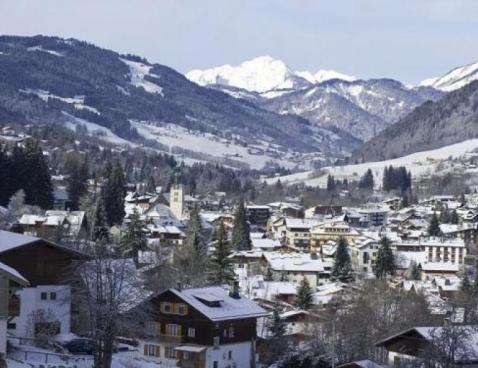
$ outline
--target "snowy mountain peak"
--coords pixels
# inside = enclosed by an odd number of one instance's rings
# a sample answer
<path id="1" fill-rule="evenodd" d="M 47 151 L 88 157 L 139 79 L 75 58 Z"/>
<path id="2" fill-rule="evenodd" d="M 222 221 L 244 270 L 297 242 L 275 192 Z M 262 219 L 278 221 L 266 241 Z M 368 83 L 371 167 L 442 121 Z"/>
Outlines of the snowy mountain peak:
<path id="1" fill-rule="evenodd" d="M 275 59 L 269 56 L 260 56 L 236 66 L 225 65 L 205 70 L 193 70 L 187 73 L 186 77 L 192 81 L 201 85 L 220 84 L 244 89 L 256 92 L 264 92 L 277 89 L 303 88 L 308 84 L 307 81 L 295 75 L 283 61 Z"/>
<path id="2" fill-rule="evenodd" d="M 204 70 L 193 70 L 187 73 L 186 77 L 192 81 L 202 86 L 206 85 L 217 84 L 245 89 L 249 91 L 262 93 L 273 90 L 294 89 L 301 89 L 317 83 L 332 79 L 341 79 L 347 81 L 353 81 L 357 78 L 330 70 L 320 70 L 314 74 L 307 71 L 301 72 L 295 72 L 282 61 L 269 56 L 260 56 L 236 66 L 226 65 Z"/>
<path id="3" fill-rule="evenodd" d="M 430 78 L 423 81 L 418 85 L 422 86 L 430 86 L 440 90 L 448 92 L 458 89 L 475 80 L 478 80 L 478 62 L 477 62 L 453 69 L 444 75 L 440 77 L 434 78 Z"/>
<path id="4" fill-rule="evenodd" d="M 297 72 L 295 73 L 299 76 L 314 84 L 321 83 L 329 80 L 336 79 L 347 81 L 350 82 L 358 80 L 356 77 L 345 74 L 332 70 L 320 70 L 313 74 L 307 71 Z"/>

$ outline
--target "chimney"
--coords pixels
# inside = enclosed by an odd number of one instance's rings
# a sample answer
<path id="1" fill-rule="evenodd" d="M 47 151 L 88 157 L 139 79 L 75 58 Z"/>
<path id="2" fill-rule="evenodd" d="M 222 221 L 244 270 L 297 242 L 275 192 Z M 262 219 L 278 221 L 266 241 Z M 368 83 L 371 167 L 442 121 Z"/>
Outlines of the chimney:
<path id="1" fill-rule="evenodd" d="M 182 288 L 182 284 L 179 282 L 178 281 L 176 288 L 177 291 L 181 292 Z"/>
<path id="2" fill-rule="evenodd" d="M 236 299 L 240 299 L 239 288 L 239 283 L 236 279 L 233 283 L 232 287 L 230 291 L 230 297 Z"/>

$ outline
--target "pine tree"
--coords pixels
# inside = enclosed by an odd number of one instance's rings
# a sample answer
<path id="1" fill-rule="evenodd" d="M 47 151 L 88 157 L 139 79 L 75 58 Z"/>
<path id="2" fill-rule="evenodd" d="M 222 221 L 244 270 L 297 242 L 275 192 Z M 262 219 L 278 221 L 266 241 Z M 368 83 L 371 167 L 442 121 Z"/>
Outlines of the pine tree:
<path id="1" fill-rule="evenodd" d="M 440 236 L 441 233 L 439 220 L 435 212 L 432 217 L 428 228 L 428 232 L 429 236 Z"/>
<path id="2" fill-rule="evenodd" d="M 364 175 L 361 178 L 359 182 L 359 188 L 362 189 L 373 190 L 374 186 L 374 177 L 372 172 L 371 169 L 368 169 Z"/>
<path id="3" fill-rule="evenodd" d="M 232 233 L 232 244 L 235 250 L 250 250 L 252 247 L 252 243 L 250 237 L 249 225 L 247 221 L 245 206 L 243 200 L 240 200 L 237 207 L 235 215 Z"/>
<path id="4" fill-rule="evenodd" d="M 104 199 L 104 205 L 108 226 L 120 225 L 125 215 L 124 204 L 125 194 L 125 184 L 126 184 L 123 170 L 119 161 L 116 161 L 114 165 L 107 165 L 105 172 L 106 172 L 106 182 L 102 190 L 102 195 Z"/>
<path id="5" fill-rule="evenodd" d="M 269 319 L 267 324 L 267 328 L 271 337 L 274 339 L 278 339 L 284 336 L 286 332 L 286 325 L 284 321 L 280 316 L 280 312 L 278 307 L 276 306 L 273 311 L 272 315 Z"/>
<path id="6" fill-rule="evenodd" d="M 473 289 L 471 285 L 470 281 L 466 273 L 465 272 L 461 285 L 461 291 L 462 291 L 467 294 L 471 293 Z"/>
<path id="7" fill-rule="evenodd" d="M 143 229 L 143 225 L 138 212 L 135 207 L 133 214 L 129 218 L 130 222 L 128 224 L 125 232 L 121 238 L 120 247 L 123 253 L 128 256 L 132 256 L 136 263 L 138 260 L 138 255 L 140 251 L 146 251 L 148 244 L 146 235 Z"/>
<path id="8" fill-rule="evenodd" d="M 381 240 L 381 244 L 379 249 L 377 253 L 374 272 L 377 279 L 385 279 L 387 275 L 392 275 L 395 273 L 396 267 L 395 259 L 394 255 L 390 246 L 390 240 L 384 236 Z"/>
<path id="9" fill-rule="evenodd" d="M 329 174 L 327 180 L 327 191 L 331 192 L 336 190 L 336 184 L 335 180 L 333 176 Z"/>
<path id="10" fill-rule="evenodd" d="M 67 189 L 68 195 L 72 210 L 78 210 L 80 202 L 80 198 L 86 193 L 88 186 L 88 164 L 86 159 L 81 159 L 75 156 L 68 161 L 66 165 L 66 171 L 68 175 L 67 184 Z"/>
<path id="11" fill-rule="evenodd" d="M 207 247 L 203 235 L 203 231 L 202 222 L 200 216 L 200 209 L 196 206 L 191 210 L 190 217 L 186 231 L 186 243 L 193 248 L 196 252 L 198 256 L 203 257 L 207 256 Z"/>
<path id="12" fill-rule="evenodd" d="M 351 262 L 350 256 L 348 252 L 348 245 L 346 239 L 341 237 L 338 242 L 336 251 L 335 256 L 335 260 L 332 272 L 332 276 L 339 279 L 344 280 L 349 279 L 352 275 L 351 276 L 352 271 Z"/>
<path id="13" fill-rule="evenodd" d="M 93 228 L 92 235 L 92 240 L 97 241 L 103 242 L 107 242 L 109 238 L 109 232 L 107 224 L 105 211 L 103 201 L 101 197 L 97 199 L 95 207 Z"/>
<path id="14" fill-rule="evenodd" d="M 402 197 L 401 203 L 400 206 L 401 208 L 405 208 L 409 207 L 409 199 L 407 194 L 404 194 Z"/>
<path id="15" fill-rule="evenodd" d="M 473 295 L 476 297 L 474 298 L 478 297 L 478 261 L 476 261 L 475 266 L 475 274 L 473 286 L 472 292 L 473 290 Z"/>
<path id="16" fill-rule="evenodd" d="M 24 154 L 25 164 L 25 171 L 27 174 L 27 178 L 24 178 L 25 182 L 18 189 L 22 188 L 25 190 L 26 198 L 26 203 L 32 205 L 36 205 L 44 209 L 52 208 L 53 204 L 53 188 L 49 171 L 48 163 L 38 142 L 28 139 L 25 144 Z"/>
<path id="17" fill-rule="evenodd" d="M 457 210 L 453 210 L 450 217 L 450 223 L 454 224 L 458 224 L 459 222 L 459 217 L 456 211 Z"/>
<path id="18" fill-rule="evenodd" d="M 421 271 L 422 273 L 421 265 L 416 263 L 417 262 L 413 262 L 412 265 L 410 275 L 410 279 L 413 280 L 421 280 Z"/>
<path id="19" fill-rule="evenodd" d="M 214 284 L 220 285 L 234 281 L 234 272 L 232 262 L 230 258 L 231 250 L 223 221 L 221 221 L 217 230 L 216 239 L 216 245 L 215 249 L 212 254 L 211 259 L 211 266 L 212 270 L 211 281 Z"/>
<path id="20" fill-rule="evenodd" d="M 296 303 L 295 303 L 297 307 L 303 310 L 307 310 L 311 309 L 313 305 L 313 301 L 312 290 L 308 281 L 307 278 L 304 277 L 300 283 L 299 287 L 298 287 L 296 299 Z"/>

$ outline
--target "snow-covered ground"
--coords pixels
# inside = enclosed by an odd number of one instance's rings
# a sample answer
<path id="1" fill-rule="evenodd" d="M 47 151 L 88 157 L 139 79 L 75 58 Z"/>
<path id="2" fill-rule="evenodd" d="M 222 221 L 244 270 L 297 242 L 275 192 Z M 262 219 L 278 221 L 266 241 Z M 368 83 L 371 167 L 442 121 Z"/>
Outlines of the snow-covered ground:
<path id="1" fill-rule="evenodd" d="M 80 95 L 80 96 L 67 97 L 67 98 L 59 96 L 53 94 L 48 91 L 42 90 L 28 89 L 20 90 L 20 92 L 30 94 L 36 95 L 41 99 L 46 102 L 50 99 L 60 100 L 64 102 L 69 104 L 73 104 L 74 108 L 78 110 L 88 110 L 96 114 L 100 115 L 100 112 L 95 108 L 84 104 L 85 96 Z"/>
<path id="2" fill-rule="evenodd" d="M 137 87 L 142 87 L 146 91 L 150 93 L 155 93 L 163 96 L 163 89 L 157 84 L 145 79 L 145 76 L 149 76 L 158 79 L 160 78 L 160 76 L 149 72 L 152 68 L 152 66 L 142 63 L 120 58 L 120 60 L 126 64 L 130 68 L 131 84 Z"/>
<path id="3" fill-rule="evenodd" d="M 303 183 L 309 186 L 314 186 L 325 187 L 327 183 L 327 178 L 330 173 L 337 179 L 357 180 L 370 168 L 374 174 L 376 185 L 381 183 L 384 168 L 388 166 L 405 166 L 412 174 L 416 178 L 430 175 L 436 172 L 439 164 L 450 158 L 454 159 L 465 156 L 468 153 L 478 150 L 478 139 L 471 139 L 463 142 L 428 151 L 419 152 L 398 158 L 384 161 L 374 162 L 352 165 L 326 167 L 317 172 L 311 171 L 302 172 L 286 176 L 265 179 L 268 184 L 273 184 L 279 180 L 284 184 L 294 184 Z"/>
<path id="4" fill-rule="evenodd" d="M 132 147 L 137 147 L 138 145 L 122 138 L 113 133 L 110 129 L 83 119 L 75 117 L 69 114 L 65 113 L 64 114 L 68 119 L 65 125 L 68 128 L 75 130 L 77 126 L 84 126 L 87 130 L 90 135 L 97 136 L 101 139 L 107 142 L 118 145 L 126 145 Z"/>
<path id="5" fill-rule="evenodd" d="M 180 147 L 189 150 L 209 155 L 218 159 L 230 159 L 248 164 L 251 168 L 260 169 L 264 167 L 268 161 L 272 160 L 285 167 L 294 167 L 296 163 L 286 158 L 282 159 L 274 158 L 264 153 L 256 154 L 260 148 L 263 152 L 268 148 L 265 143 L 261 146 L 253 146 L 245 147 L 208 133 L 193 132 L 179 126 L 172 124 L 155 125 L 132 121 L 132 124 L 142 136 L 148 139 L 153 139 L 167 146 L 171 149 L 174 147 Z"/>
<path id="6" fill-rule="evenodd" d="M 59 56 L 60 57 L 64 55 L 59 52 L 52 50 L 45 49 L 40 46 L 34 46 L 32 47 L 27 48 L 27 51 L 33 52 L 38 51 L 47 53 L 55 56 Z"/>

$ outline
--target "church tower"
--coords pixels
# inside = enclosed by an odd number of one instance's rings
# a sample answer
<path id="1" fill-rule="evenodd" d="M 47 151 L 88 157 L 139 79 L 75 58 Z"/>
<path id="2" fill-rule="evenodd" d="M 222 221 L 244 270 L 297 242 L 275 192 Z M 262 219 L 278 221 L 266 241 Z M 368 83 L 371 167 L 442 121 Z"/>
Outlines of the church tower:
<path id="1" fill-rule="evenodd" d="M 184 217 L 184 193 L 183 186 L 184 185 L 175 183 L 171 186 L 170 195 L 170 209 L 173 215 L 178 219 L 183 219 Z"/>

